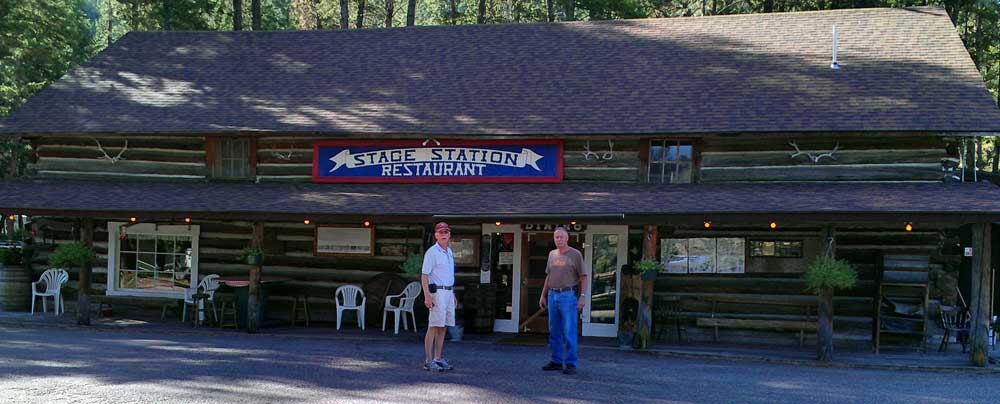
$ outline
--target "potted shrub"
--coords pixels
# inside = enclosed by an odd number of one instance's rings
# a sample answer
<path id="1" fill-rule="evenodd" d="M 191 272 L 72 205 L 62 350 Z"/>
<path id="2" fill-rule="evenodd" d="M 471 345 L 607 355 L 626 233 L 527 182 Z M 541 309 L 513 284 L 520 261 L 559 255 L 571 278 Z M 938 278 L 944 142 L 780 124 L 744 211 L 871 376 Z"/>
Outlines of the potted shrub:
<path id="1" fill-rule="evenodd" d="M 51 266 L 62 268 L 74 267 L 78 268 L 92 266 L 96 259 L 96 254 L 92 249 L 81 243 L 76 242 L 61 245 L 50 255 L 48 261 Z"/>
<path id="2" fill-rule="evenodd" d="M 419 254 L 415 253 L 410 253 L 407 257 L 405 261 L 400 265 L 400 269 L 402 269 L 404 273 L 411 275 L 419 275 L 422 270 L 423 260 L 423 256 Z"/>
<path id="3" fill-rule="evenodd" d="M 808 289 L 818 295 L 818 320 L 817 337 L 818 341 L 817 352 L 817 359 L 821 361 L 832 361 L 833 343 L 833 295 L 835 289 L 848 289 L 854 287 L 857 282 L 857 273 L 848 262 L 828 256 L 820 256 L 810 265 L 804 277 Z"/>
<path id="4" fill-rule="evenodd" d="M 246 263 L 253 266 L 257 266 L 261 265 L 264 253 L 262 249 L 258 247 L 248 247 L 241 250 L 240 259 L 244 259 Z"/>
<path id="5" fill-rule="evenodd" d="M 643 280 L 654 281 L 662 268 L 659 262 L 649 259 L 643 259 L 638 263 L 636 267 L 636 271 L 641 275 Z"/>

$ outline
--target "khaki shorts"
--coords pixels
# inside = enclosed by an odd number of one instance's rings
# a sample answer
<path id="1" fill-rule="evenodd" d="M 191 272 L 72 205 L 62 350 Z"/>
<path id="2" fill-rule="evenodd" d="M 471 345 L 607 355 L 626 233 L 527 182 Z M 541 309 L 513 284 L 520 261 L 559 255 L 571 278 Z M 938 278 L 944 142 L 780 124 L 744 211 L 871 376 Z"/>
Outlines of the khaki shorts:
<path id="1" fill-rule="evenodd" d="M 429 327 L 436 327 L 455 326 L 455 313 L 457 301 L 452 290 L 446 290 L 440 289 L 435 293 L 431 294 L 434 306 L 429 312 L 429 319 L 428 321 Z"/>

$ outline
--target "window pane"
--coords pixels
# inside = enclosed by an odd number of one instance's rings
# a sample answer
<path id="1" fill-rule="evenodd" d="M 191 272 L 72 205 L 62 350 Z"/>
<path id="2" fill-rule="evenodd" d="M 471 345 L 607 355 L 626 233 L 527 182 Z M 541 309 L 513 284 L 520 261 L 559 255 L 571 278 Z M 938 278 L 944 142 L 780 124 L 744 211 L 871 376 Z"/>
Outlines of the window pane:
<path id="1" fill-rule="evenodd" d="M 137 239 L 137 251 L 142 252 L 156 252 L 156 241 L 155 236 L 150 235 L 146 234 L 140 234 L 135 236 Z"/>
<path id="2" fill-rule="evenodd" d="M 688 273 L 688 239 L 661 239 L 661 262 L 664 263 L 666 272 L 671 273 Z"/>
<path id="3" fill-rule="evenodd" d="M 681 163 L 677 165 L 676 170 L 674 177 L 671 182 L 674 183 L 692 183 L 692 171 L 690 163 Z"/>
<path id="4" fill-rule="evenodd" d="M 666 153 L 665 160 L 670 161 L 676 161 L 678 157 L 679 152 L 679 148 L 675 144 L 670 146 L 666 148 Z"/>
<path id="5" fill-rule="evenodd" d="M 137 270 L 142 271 L 150 272 L 156 269 L 156 255 L 151 253 L 138 253 Z"/>
<path id="6" fill-rule="evenodd" d="M 129 269 L 133 270 L 136 269 L 136 263 L 137 257 L 135 253 L 122 252 L 119 256 L 119 268 L 124 270 Z"/>
<path id="7" fill-rule="evenodd" d="M 121 251 L 128 251 L 133 252 L 137 251 L 138 246 L 137 235 L 131 235 L 121 243 Z"/>
<path id="8" fill-rule="evenodd" d="M 126 271 L 122 270 L 124 271 L 119 271 L 118 278 L 119 283 L 118 287 L 121 288 L 129 289 L 137 287 L 137 279 L 135 271 Z"/>
<path id="9" fill-rule="evenodd" d="M 689 244 L 689 273 L 716 273 L 716 239 L 708 238 L 693 238 L 688 240 Z"/>
<path id="10" fill-rule="evenodd" d="M 662 142 L 658 141 L 653 141 L 650 148 L 650 162 L 661 161 L 663 158 L 663 149 Z"/>
<path id="11" fill-rule="evenodd" d="M 678 147 L 679 161 L 691 161 L 693 152 L 693 146 L 689 145 L 682 145 Z"/>
<path id="12" fill-rule="evenodd" d="M 663 183 L 663 176 L 661 173 L 663 168 L 661 163 L 651 163 L 649 169 L 649 176 L 648 183 Z"/>

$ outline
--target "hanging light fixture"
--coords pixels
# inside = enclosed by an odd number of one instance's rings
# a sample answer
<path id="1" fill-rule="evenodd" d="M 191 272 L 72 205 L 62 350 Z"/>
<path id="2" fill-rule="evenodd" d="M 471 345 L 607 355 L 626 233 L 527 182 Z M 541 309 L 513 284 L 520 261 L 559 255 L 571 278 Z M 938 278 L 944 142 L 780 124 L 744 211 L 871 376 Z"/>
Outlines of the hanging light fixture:
<path id="1" fill-rule="evenodd" d="M 14 214 L 10 214 L 8 217 L 9 220 L 11 221 L 15 221 L 17 216 Z"/>
<path id="2" fill-rule="evenodd" d="M 709 229 L 712 227 L 712 223 L 713 222 L 705 220 L 707 221 L 704 221 L 703 225 L 705 229 Z"/>
<path id="3" fill-rule="evenodd" d="M 192 220 L 190 217 L 185 217 L 184 220 L 185 223 L 190 224 Z"/>
<path id="4" fill-rule="evenodd" d="M 367 220 L 364 220 L 362 224 L 363 224 L 364 228 L 365 226 L 366 228 L 371 226 L 371 221 Z"/>
<path id="5" fill-rule="evenodd" d="M 904 226 L 904 230 L 907 232 L 911 232 L 913 229 L 913 227 L 912 222 L 906 222 Z"/>
<path id="6" fill-rule="evenodd" d="M 130 217 L 129 220 L 131 223 L 135 223 L 137 222 L 137 218 L 135 217 Z"/>
<path id="7" fill-rule="evenodd" d="M 309 225 L 311 223 L 310 219 L 307 218 L 303 220 L 303 222 L 305 225 Z"/>
<path id="8" fill-rule="evenodd" d="M 776 229 L 778 226 L 777 222 L 775 221 L 771 221 L 769 225 L 770 229 Z"/>

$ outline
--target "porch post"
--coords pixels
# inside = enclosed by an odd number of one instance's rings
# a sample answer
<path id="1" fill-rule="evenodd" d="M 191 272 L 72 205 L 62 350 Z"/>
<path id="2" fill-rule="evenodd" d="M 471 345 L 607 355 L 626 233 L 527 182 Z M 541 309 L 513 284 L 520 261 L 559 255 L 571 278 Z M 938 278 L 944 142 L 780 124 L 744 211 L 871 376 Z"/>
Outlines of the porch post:
<path id="1" fill-rule="evenodd" d="M 833 288 L 824 288 L 817 291 L 818 297 L 817 357 L 818 361 L 828 362 L 833 360 L 833 319 L 834 315 L 833 294 Z M 826 244 L 826 248 L 823 255 L 831 258 L 835 258 L 835 237 L 833 225 L 825 225 L 823 233 Z"/>
<path id="2" fill-rule="evenodd" d="M 972 227 L 972 243 L 973 249 L 971 283 L 970 312 L 970 358 L 973 364 L 977 366 L 985 367 L 988 360 L 988 331 L 990 306 L 989 305 L 989 296 L 991 264 L 991 223 L 974 223 Z"/>
<path id="3" fill-rule="evenodd" d="M 247 333 L 256 333 L 259 327 L 257 314 L 260 309 L 260 286 L 262 267 L 262 263 L 252 266 L 249 272 L 249 281 L 247 305 Z M 253 224 L 253 230 L 252 247 L 263 249 L 263 222 L 255 221 Z"/>
<path id="4" fill-rule="evenodd" d="M 76 315 L 78 325 L 91 325 L 90 318 L 89 292 L 91 287 L 91 265 L 83 265 L 79 268 L 77 314 Z M 93 242 L 94 222 L 92 218 L 83 218 L 81 225 L 81 241 L 83 245 L 89 248 L 93 248 Z"/>
<path id="5" fill-rule="evenodd" d="M 655 281 L 649 281 L 641 280 L 640 302 L 637 315 L 637 336 L 636 341 L 640 341 L 644 342 L 644 346 L 635 346 L 638 348 L 646 348 L 650 342 L 652 322 L 652 306 Z M 643 250 L 643 259 L 655 259 L 656 255 L 657 231 L 657 225 L 644 225 Z"/>

